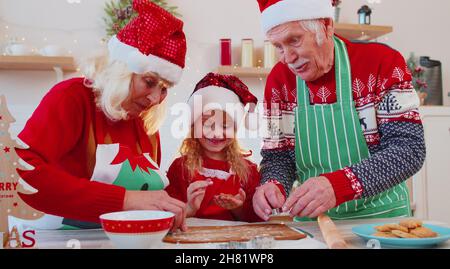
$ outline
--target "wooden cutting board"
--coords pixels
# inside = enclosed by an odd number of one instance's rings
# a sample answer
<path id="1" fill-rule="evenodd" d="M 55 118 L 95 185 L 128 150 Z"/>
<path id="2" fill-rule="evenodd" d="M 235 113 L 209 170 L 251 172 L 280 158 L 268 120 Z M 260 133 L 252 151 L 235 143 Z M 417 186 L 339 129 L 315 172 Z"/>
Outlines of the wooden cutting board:
<path id="1" fill-rule="evenodd" d="M 277 224 L 274 223 L 270 224 L 252 224 L 232 226 L 209 226 L 189 227 L 187 232 L 180 232 L 170 233 L 162 240 L 167 243 L 179 243 L 183 244 L 194 243 L 220 243 L 234 241 L 241 242 L 250 240 L 258 236 L 271 236 L 276 240 L 297 240 L 305 238 L 305 234 L 298 232 L 283 224 Z"/>

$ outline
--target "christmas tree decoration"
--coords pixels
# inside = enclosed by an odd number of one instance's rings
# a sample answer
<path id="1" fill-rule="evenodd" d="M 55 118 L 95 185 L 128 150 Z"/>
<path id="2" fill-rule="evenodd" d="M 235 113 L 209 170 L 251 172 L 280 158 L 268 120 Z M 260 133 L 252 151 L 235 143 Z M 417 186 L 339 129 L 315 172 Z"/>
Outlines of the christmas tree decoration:
<path id="1" fill-rule="evenodd" d="M 407 62 L 408 69 L 412 76 L 412 81 L 413 85 L 416 90 L 419 97 L 420 103 L 422 105 L 424 105 L 426 101 L 428 94 L 426 91 L 428 87 L 428 86 L 425 80 L 424 73 L 425 69 L 419 65 L 418 60 L 413 52 L 411 54 Z"/>
<path id="2" fill-rule="evenodd" d="M 133 4 L 133 0 L 113 0 L 106 3 L 104 10 L 106 15 L 103 19 L 105 23 L 106 27 L 107 39 L 115 35 L 132 19 L 137 16 L 137 12 L 134 11 L 132 6 Z M 158 5 L 166 10 L 175 16 L 180 17 L 182 16 L 176 11 L 178 7 L 171 6 L 164 0 L 148 0 Z"/>
<path id="3" fill-rule="evenodd" d="M 43 214 L 29 206 L 19 197 L 18 193 L 33 193 L 23 180 L 21 180 L 16 170 L 17 168 L 25 170 L 27 169 L 19 163 L 19 158 L 14 149 L 20 147 L 16 140 L 12 139 L 9 130 L 10 124 L 16 121 L 15 120 L 8 110 L 5 96 L 1 95 L 0 98 L 0 178 L 0 232 L 3 232 L 3 243 L 5 243 L 8 238 L 5 238 L 14 227 L 9 227 L 9 217 L 13 216 L 19 219 L 37 219 L 43 216 Z"/>
<path id="4" fill-rule="evenodd" d="M 418 64 L 418 60 L 413 52 L 411 54 L 407 62 L 408 68 L 411 73 L 413 78 L 412 82 L 415 89 L 419 92 L 424 92 L 427 90 L 428 86 L 426 82 L 425 83 L 424 72 L 424 68 Z"/>

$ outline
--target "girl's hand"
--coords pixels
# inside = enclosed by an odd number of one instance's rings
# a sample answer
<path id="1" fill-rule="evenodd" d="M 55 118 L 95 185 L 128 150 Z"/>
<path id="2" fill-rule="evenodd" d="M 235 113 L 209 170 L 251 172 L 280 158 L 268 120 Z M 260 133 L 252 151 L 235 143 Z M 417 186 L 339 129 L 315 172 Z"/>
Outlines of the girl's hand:
<path id="1" fill-rule="evenodd" d="M 213 183 L 209 178 L 208 180 L 202 181 L 196 181 L 190 184 L 187 190 L 187 217 L 193 217 L 199 208 L 204 198 L 206 190 L 207 187 L 213 184 Z"/>
<path id="2" fill-rule="evenodd" d="M 243 204 L 246 198 L 246 194 L 244 190 L 240 187 L 238 195 L 223 194 L 217 195 L 214 198 L 215 203 L 221 207 L 228 210 L 233 210 L 242 207 Z"/>

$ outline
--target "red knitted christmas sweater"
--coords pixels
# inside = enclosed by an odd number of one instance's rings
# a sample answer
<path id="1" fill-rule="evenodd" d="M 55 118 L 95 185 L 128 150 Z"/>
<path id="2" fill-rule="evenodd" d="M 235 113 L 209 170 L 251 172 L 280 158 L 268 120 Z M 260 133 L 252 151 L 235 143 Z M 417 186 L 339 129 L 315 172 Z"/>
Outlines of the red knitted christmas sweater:
<path id="1" fill-rule="evenodd" d="M 411 177 L 421 168 L 425 155 L 425 148 L 422 125 L 419 113 L 419 100 L 412 84 L 412 77 L 404 59 L 400 53 L 384 44 L 353 42 L 343 39 L 347 49 L 351 67 L 352 93 L 364 136 L 372 156 L 362 162 L 325 175 L 333 186 L 338 204 L 357 198 L 374 196 Z M 296 176 L 294 149 L 295 144 L 294 123 L 294 109 L 297 105 L 297 92 L 296 77 L 286 64 L 278 63 L 273 69 L 268 77 L 265 92 L 265 107 L 264 116 L 267 121 L 268 131 L 265 137 L 262 152 L 261 175 L 263 183 L 276 180 L 282 183 L 288 193 Z M 331 104 L 336 102 L 336 88 L 335 71 L 334 67 L 317 81 L 307 82 L 311 104 Z"/>

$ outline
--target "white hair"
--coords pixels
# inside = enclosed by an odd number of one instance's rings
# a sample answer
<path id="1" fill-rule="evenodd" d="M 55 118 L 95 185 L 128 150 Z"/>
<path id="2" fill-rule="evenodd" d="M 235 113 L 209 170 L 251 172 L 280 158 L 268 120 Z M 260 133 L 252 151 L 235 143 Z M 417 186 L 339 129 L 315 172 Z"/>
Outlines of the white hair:
<path id="1" fill-rule="evenodd" d="M 302 27 L 305 31 L 311 32 L 316 34 L 316 41 L 319 46 L 323 44 L 326 34 L 325 35 L 326 29 L 325 23 L 322 20 L 318 19 L 313 19 L 311 20 L 300 20 L 299 22 Z"/>
<path id="2" fill-rule="evenodd" d="M 111 61 L 107 53 L 103 53 L 86 59 L 80 64 L 81 71 L 84 75 L 85 79 L 84 83 L 87 87 L 92 88 L 96 96 L 96 103 L 110 120 L 115 121 L 125 120 L 129 117 L 127 111 L 123 109 L 122 104 L 129 95 L 130 86 L 133 73 L 130 71 L 125 63 L 118 61 Z M 164 120 L 166 112 L 165 102 L 149 108 L 147 111 L 142 112 L 140 116 L 143 120 L 145 129 L 149 136 L 157 132 L 161 124 Z"/>

